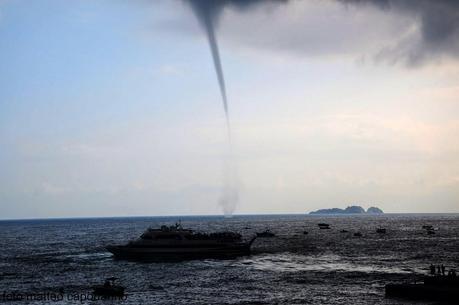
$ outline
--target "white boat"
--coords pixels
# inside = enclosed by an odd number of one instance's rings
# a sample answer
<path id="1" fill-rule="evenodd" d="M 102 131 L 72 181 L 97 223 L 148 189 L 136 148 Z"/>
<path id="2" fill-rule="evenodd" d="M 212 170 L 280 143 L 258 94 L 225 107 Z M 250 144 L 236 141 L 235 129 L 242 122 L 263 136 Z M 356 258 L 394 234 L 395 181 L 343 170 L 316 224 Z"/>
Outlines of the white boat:
<path id="1" fill-rule="evenodd" d="M 204 233 L 196 233 L 189 229 L 184 229 L 179 223 L 174 226 L 163 226 L 158 229 L 149 228 L 136 240 L 132 241 L 125 245 L 115 245 L 107 246 L 106 249 L 116 257 L 114 258 L 136 260 L 174 260 L 204 258 L 228 258 L 240 256 L 249 255 L 251 245 L 256 237 L 252 238 L 249 242 L 243 241 L 241 234 L 232 232 Z"/>

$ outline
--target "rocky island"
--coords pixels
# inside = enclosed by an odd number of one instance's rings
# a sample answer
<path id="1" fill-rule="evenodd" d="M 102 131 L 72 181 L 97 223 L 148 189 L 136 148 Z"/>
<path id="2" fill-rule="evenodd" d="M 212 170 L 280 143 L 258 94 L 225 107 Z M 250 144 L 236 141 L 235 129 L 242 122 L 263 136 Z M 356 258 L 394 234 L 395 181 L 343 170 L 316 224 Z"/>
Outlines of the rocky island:
<path id="1" fill-rule="evenodd" d="M 309 214 L 321 215 L 322 214 L 330 214 L 334 215 L 334 214 L 338 215 L 345 214 L 384 214 L 384 212 L 380 209 L 376 207 L 371 207 L 366 210 L 364 209 L 360 206 L 348 206 L 347 208 L 343 209 L 338 208 L 324 209 L 318 209 L 320 210 L 310 212 Z"/>

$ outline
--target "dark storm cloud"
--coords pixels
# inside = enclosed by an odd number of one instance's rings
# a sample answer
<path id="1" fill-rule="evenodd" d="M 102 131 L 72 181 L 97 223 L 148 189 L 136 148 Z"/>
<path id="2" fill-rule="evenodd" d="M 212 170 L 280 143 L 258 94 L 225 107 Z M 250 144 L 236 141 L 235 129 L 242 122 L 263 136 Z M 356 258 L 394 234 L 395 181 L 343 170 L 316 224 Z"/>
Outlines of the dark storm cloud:
<path id="1" fill-rule="evenodd" d="M 211 17 L 214 22 L 218 22 L 218 18 L 225 7 L 231 7 L 243 10 L 250 8 L 258 4 L 275 3 L 286 3 L 290 0 L 183 0 L 190 4 L 198 15 L 202 22 L 204 15 L 212 16 Z"/>
<path id="2" fill-rule="evenodd" d="M 412 66 L 420 65 L 425 62 L 440 59 L 444 57 L 459 57 L 459 0 L 333 0 L 336 2 L 355 9 L 376 8 L 393 16 L 398 16 L 411 19 L 413 28 L 400 28 L 399 35 L 394 35 L 392 42 L 388 43 L 377 51 L 375 57 L 378 60 L 393 62 L 404 62 Z M 276 4 L 307 5 L 315 2 L 303 0 L 183 0 L 190 4 L 201 23 L 206 30 L 213 54 L 218 54 L 218 47 L 215 36 L 215 28 L 218 24 L 221 15 L 226 7 L 244 11 L 266 4 Z M 333 48 L 332 40 L 329 44 L 327 39 L 333 39 L 333 32 L 318 33 L 324 38 L 319 41 L 300 41 L 304 32 L 308 33 L 310 30 L 300 26 L 288 28 L 283 27 L 284 31 L 291 31 L 285 35 L 273 34 L 273 29 L 277 30 L 277 25 L 258 24 L 258 26 L 267 29 L 264 35 L 272 38 L 252 37 L 253 41 L 242 40 L 255 46 L 271 48 L 288 49 L 295 53 L 311 54 L 311 50 L 322 50 L 326 53 L 339 53 L 343 44 L 339 43 L 338 48 Z M 378 32 L 378 24 L 371 24 L 371 10 L 367 10 L 369 15 L 369 21 L 368 28 L 360 30 L 358 36 L 364 31 L 369 32 Z M 356 53 L 364 42 L 356 42 Z M 349 39 L 356 40 L 360 37 L 351 37 L 356 33 L 349 33 Z M 219 57 L 213 57 L 217 60 L 216 68 L 218 71 Z M 328 46 L 322 46 L 322 42 L 327 42 Z M 257 30 L 257 34 L 261 34 L 261 30 Z M 347 18 L 354 18 L 351 14 Z M 248 27 L 247 31 L 254 30 Z M 240 32 L 239 37 L 245 34 Z M 266 45 L 269 40 L 271 45 Z M 288 14 L 283 18 L 289 18 Z M 288 19 L 284 23 L 289 24 Z M 302 40 L 308 40 L 307 36 Z M 283 23 L 282 19 L 277 22 Z"/>
<path id="3" fill-rule="evenodd" d="M 337 0 L 340 2 L 352 5 L 371 5 L 385 10 L 398 12 L 403 14 L 407 14 L 419 19 L 419 35 L 418 40 L 403 41 L 394 48 L 384 50 L 381 55 L 396 56 L 394 55 L 405 56 L 408 64 L 415 65 L 419 64 L 426 60 L 432 59 L 446 55 L 454 57 L 458 57 L 459 49 L 459 0 Z"/>

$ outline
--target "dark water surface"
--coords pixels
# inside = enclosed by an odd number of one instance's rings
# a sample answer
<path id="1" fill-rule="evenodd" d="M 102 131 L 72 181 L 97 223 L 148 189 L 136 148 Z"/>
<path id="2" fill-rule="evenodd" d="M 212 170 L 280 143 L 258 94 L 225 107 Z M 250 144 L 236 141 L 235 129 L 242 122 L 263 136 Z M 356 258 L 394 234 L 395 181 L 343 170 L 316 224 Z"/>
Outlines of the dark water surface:
<path id="1" fill-rule="evenodd" d="M 430 263 L 439 264 L 459 269 L 459 214 L 429 215 L 405 215 L 359 216 L 307 216 L 303 215 L 237 216 L 232 218 L 214 217 L 181 217 L 183 227 L 206 231 L 231 230 L 240 232 L 248 240 L 255 232 L 269 228 L 278 235 L 274 238 L 257 239 L 253 245 L 254 255 L 232 260 L 202 260 L 171 263 L 139 263 L 113 260 L 110 254 L 104 250 L 104 245 L 124 243 L 139 236 L 148 226 L 170 225 L 177 221 L 177 217 L 36 220 L 24 221 L 0 221 L 0 293 L 56 293 L 63 287 L 65 294 L 87 294 L 91 292 L 91 285 L 102 283 L 105 277 L 118 276 L 127 290 L 127 299 L 123 301 L 84 301 L 90 304 L 357 304 L 415 304 L 408 301 L 384 299 L 384 285 L 389 282 L 412 281 L 426 273 Z M 67 298 L 60 302 L 28 301 L 15 301 L 14 304 L 81 304 L 79 300 L 71 301 Z M 432 225 L 438 229 L 435 235 L 427 235 L 421 225 Z M 332 230 L 319 230 L 317 225 L 320 221 L 331 224 Z M 387 234 L 378 234 L 374 231 L 379 227 L 387 228 Z M 362 231 L 363 237 L 353 237 L 355 231 Z M 348 229 L 350 233 L 339 233 L 343 229 Z M 303 234 L 304 230 L 310 231 L 308 235 Z"/>

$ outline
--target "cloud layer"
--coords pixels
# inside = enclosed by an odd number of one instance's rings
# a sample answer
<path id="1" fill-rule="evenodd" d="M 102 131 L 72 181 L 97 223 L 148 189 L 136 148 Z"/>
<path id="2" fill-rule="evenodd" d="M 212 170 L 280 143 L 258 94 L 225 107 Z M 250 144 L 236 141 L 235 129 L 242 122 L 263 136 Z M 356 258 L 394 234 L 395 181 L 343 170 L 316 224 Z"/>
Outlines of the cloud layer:
<path id="1" fill-rule="evenodd" d="M 415 65 L 419 64 L 423 62 L 445 56 L 458 57 L 459 51 L 459 1 L 451 0 L 339 0 L 347 4 L 356 5 L 369 4 L 382 9 L 390 13 L 395 12 L 399 12 L 413 18 L 417 24 L 416 31 L 404 39 L 400 40 L 390 49 L 385 50 L 389 56 L 404 57 L 408 64 Z"/>
<path id="2" fill-rule="evenodd" d="M 200 11 L 210 14 L 215 25 L 221 21 L 221 34 L 220 38 L 245 47 L 286 52 L 298 56 L 336 56 L 349 55 L 368 58 L 380 62 L 405 64 L 409 66 L 416 66 L 445 59 L 458 58 L 459 50 L 459 2 L 444 0 L 346 0 L 312 1 L 279 0 L 265 1 L 243 1 L 231 0 L 223 1 L 187 0 L 200 7 Z"/>

